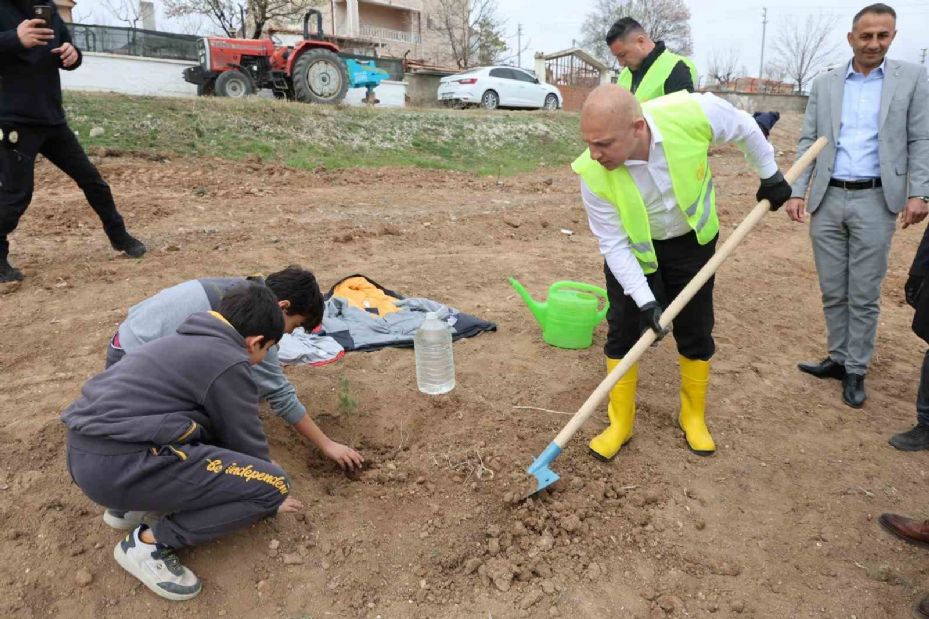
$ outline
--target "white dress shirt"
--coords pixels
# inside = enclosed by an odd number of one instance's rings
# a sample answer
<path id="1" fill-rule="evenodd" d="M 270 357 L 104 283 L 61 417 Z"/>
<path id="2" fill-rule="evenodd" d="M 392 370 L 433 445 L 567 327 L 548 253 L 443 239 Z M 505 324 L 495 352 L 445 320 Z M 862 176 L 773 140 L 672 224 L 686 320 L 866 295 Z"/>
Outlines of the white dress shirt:
<path id="1" fill-rule="evenodd" d="M 648 161 L 628 160 L 625 164 L 645 204 L 653 240 L 664 240 L 679 237 L 692 231 L 675 197 L 664 151 L 662 135 L 647 112 L 643 114 L 652 134 Z M 655 299 L 643 271 L 631 249 L 629 240 L 615 205 L 592 193 L 582 178 L 581 191 L 591 230 L 598 239 L 600 249 L 612 273 L 627 295 L 631 296 L 639 307 Z M 761 178 L 768 178 L 778 171 L 773 148 L 765 138 L 752 116 L 737 109 L 724 100 L 709 93 L 692 93 L 708 118 L 713 134 L 713 144 L 734 143 L 745 153 L 746 158 Z"/>

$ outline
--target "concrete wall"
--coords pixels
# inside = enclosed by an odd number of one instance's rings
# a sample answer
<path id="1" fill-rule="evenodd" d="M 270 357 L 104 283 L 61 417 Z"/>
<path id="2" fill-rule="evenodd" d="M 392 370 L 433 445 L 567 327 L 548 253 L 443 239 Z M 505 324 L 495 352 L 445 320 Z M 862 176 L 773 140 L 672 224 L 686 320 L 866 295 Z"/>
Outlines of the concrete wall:
<path id="1" fill-rule="evenodd" d="M 713 93 L 728 101 L 740 109 L 752 113 L 759 111 L 771 111 L 786 112 L 790 111 L 804 113 L 806 108 L 808 96 L 802 95 L 790 95 L 726 92 Z"/>
<path id="2" fill-rule="evenodd" d="M 84 52 L 82 66 L 74 71 L 61 71 L 62 88 L 73 90 L 113 92 L 134 95 L 150 95 L 182 97 L 187 96 L 196 96 L 196 86 L 183 80 L 182 70 L 196 63 L 182 61 L 136 57 L 90 52 Z"/>
<path id="3" fill-rule="evenodd" d="M 407 86 L 406 93 L 410 105 L 416 107 L 438 107 L 441 105 L 437 98 L 437 94 L 439 83 L 441 76 L 436 75 L 418 74 L 408 74 L 404 77 Z"/>
<path id="4" fill-rule="evenodd" d="M 375 90 L 375 94 L 379 102 L 376 107 L 405 107 L 406 103 L 407 84 L 402 82 L 386 80 L 379 85 Z M 349 89 L 343 102 L 348 105 L 364 105 L 363 101 L 366 91 L 364 88 Z"/>
<path id="5" fill-rule="evenodd" d="M 187 97 L 196 96 L 196 86 L 183 80 L 182 70 L 195 64 L 190 62 L 86 52 L 83 56 L 83 64 L 73 72 L 61 71 L 62 87 L 67 90 L 110 92 L 132 95 Z M 406 86 L 404 82 L 386 81 L 377 86 L 376 93 L 382 107 L 404 107 L 406 98 Z M 348 91 L 344 102 L 349 105 L 363 105 L 362 100 L 366 92 L 363 87 Z M 259 96 L 272 96 L 270 91 L 261 91 Z"/>

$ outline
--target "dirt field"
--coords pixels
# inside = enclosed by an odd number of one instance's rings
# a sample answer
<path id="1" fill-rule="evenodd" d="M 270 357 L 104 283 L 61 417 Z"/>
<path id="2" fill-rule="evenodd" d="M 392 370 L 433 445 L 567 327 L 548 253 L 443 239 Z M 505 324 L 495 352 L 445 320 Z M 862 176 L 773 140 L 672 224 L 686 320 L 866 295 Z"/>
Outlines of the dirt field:
<path id="1" fill-rule="evenodd" d="M 150 245 L 150 254 L 137 262 L 114 254 L 79 192 L 45 162 L 39 167 L 37 198 L 14 237 L 12 258 L 28 279 L 0 295 L 0 370 L 3 378 L 0 432 L 0 615 L 4 617 L 546 617 L 903 617 L 928 580 L 929 556 L 882 533 L 875 520 L 883 510 L 929 516 L 926 500 L 927 454 L 899 454 L 885 443 L 890 434 L 912 425 L 918 365 L 925 347 L 908 329 L 912 315 L 900 292 L 922 229 L 897 232 L 866 407 L 859 412 L 841 404 L 838 382 L 820 382 L 797 372 L 795 362 L 824 355 L 824 328 L 807 230 L 774 213 L 758 229 L 717 278 L 717 347 L 707 417 L 720 451 L 710 459 L 687 452 L 675 421 L 678 403 L 676 354 L 669 340 L 648 353 L 641 369 L 636 437 L 611 465 L 589 458 L 585 444 L 605 422 L 605 406 L 555 463 L 564 480 L 539 500 L 512 502 L 529 480 L 524 470 L 569 417 L 514 406 L 573 412 L 602 378 L 604 326 L 588 351 L 558 350 L 545 345 L 529 312 L 505 282 L 513 274 L 540 297 L 559 278 L 602 283 L 601 263 L 569 169 L 553 169 L 502 179 L 407 169 L 299 173 L 260 163 L 100 157 L 101 169 L 112 185 L 130 228 Z M 290 368 L 288 374 L 326 432 L 361 449 L 372 466 L 353 479 L 342 475 L 274 417 L 265 419 L 273 455 L 291 474 L 306 512 L 269 520 L 218 543 L 182 552 L 182 558 L 204 581 L 204 592 L 194 601 L 178 605 L 158 599 L 115 565 L 110 552 L 120 535 L 102 523 L 101 509 L 84 498 L 67 476 L 60 412 L 103 363 L 105 345 L 128 306 L 164 287 L 198 276 L 268 272 L 292 262 L 313 268 L 325 287 L 347 274 L 362 273 L 398 291 L 435 298 L 498 323 L 499 331 L 455 344 L 459 386 L 448 396 L 428 397 L 416 391 L 412 350 L 348 354 L 342 362 L 322 368 Z M 727 149 L 713 159 L 726 234 L 753 203 L 755 180 L 738 151 Z M 785 119 L 773 134 L 784 169 L 792 161 L 798 118 Z M 345 377 L 358 412 L 339 415 L 339 383 Z"/>

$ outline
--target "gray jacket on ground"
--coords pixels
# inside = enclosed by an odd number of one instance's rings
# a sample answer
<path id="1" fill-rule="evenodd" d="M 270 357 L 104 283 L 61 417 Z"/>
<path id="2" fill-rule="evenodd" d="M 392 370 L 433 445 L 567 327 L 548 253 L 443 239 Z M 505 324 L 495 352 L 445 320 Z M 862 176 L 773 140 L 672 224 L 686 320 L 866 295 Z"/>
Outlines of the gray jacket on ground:
<path id="1" fill-rule="evenodd" d="M 929 195 L 929 95 L 926 68 L 915 64 L 887 58 L 880 103 L 879 128 L 879 153 L 882 188 L 888 210 L 896 214 L 903 210 L 908 197 Z M 810 193 L 806 210 L 812 214 L 817 210 L 825 195 L 834 168 L 843 104 L 847 63 L 838 68 L 819 76 L 813 81 L 802 132 L 797 149 L 797 158 L 803 155 L 818 137 L 826 136 L 829 142 L 811 167 L 807 169 L 793 185 L 793 197 L 803 198 L 809 187 Z"/>
<path id="2" fill-rule="evenodd" d="M 126 319 L 119 327 L 118 332 L 121 347 L 128 353 L 148 342 L 170 335 L 193 313 L 217 310 L 223 294 L 231 288 L 245 282 L 245 278 L 208 278 L 210 279 L 191 280 L 166 289 L 130 308 Z M 278 346 L 274 345 L 269 351 L 263 362 L 250 368 L 261 398 L 266 400 L 275 414 L 291 424 L 300 422 L 307 410 L 297 397 L 296 390 L 284 374 L 278 356 Z"/>
<path id="3" fill-rule="evenodd" d="M 82 436 L 120 443 L 144 446 L 161 446 L 204 443 L 218 446 L 270 462 L 268 445 L 258 414 L 258 393 L 249 369 L 249 360 L 243 337 L 222 317 L 211 313 L 195 313 L 177 328 L 177 332 L 142 346 L 105 371 L 85 383 L 80 397 L 63 412 L 62 419 L 69 430 Z"/>

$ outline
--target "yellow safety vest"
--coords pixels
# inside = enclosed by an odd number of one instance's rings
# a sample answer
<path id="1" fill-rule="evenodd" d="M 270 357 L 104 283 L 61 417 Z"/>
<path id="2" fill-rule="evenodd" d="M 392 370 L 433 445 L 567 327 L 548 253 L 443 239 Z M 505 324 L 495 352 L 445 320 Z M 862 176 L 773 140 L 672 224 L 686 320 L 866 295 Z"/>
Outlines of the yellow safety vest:
<path id="1" fill-rule="evenodd" d="M 690 59 L 664 50 L 649 68 L 633 95 L 642 103 L 671 93 L 665 93 L 664 86 L 670 74 L 679 61 L 683 61 L 690 70 L 693 83 L 696 87 L 698 79 L 695 65 Z M 632 74 L 628 68 L 624 68 L 620 74 L 617 83 L 631 92 Z"/>
<path id="2" fill-rule="evenodd" d="M 704 246 L 718 235 L 719 221 L 716 209 L 715 190 L 708 162 L 708 150 L 714 137 L 709 120 L 700 105 L 690 93 L 679 92 L 643 104 L 643 110 L 648 112 L 661 134 L 675 197 L 690 227 L 695 231 L 698 242 Z M 654 272 L 658 267 L 646 208 L 643 199 L 625 165 L 610 171 L 591 158 L 589 148 L 572 163 L 572 169 L 582 178 L 591 192 L 615 206 L 629 239 L 632 251 L 646 274 Z"/>

